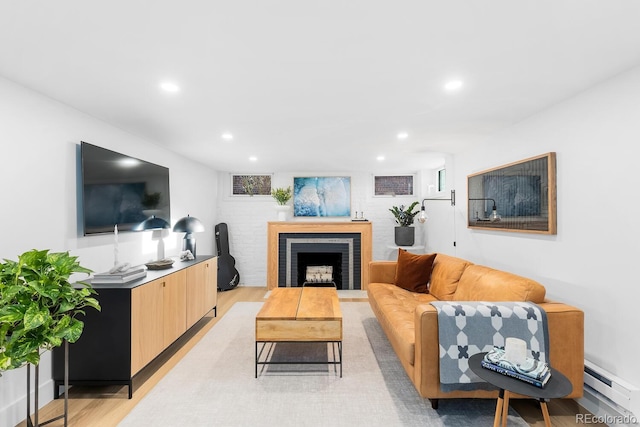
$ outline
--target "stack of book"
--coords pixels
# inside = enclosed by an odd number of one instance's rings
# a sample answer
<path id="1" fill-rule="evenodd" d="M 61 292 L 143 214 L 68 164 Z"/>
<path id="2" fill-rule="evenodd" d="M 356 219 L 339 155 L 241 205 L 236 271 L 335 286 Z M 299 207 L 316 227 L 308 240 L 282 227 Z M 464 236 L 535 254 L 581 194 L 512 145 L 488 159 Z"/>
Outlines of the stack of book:
<path id="1" fill-rule="evenodd" d="M 541 388 L 545 386 L 551 375 L 551 371 L 547 363 L 541 362 L 529 357 L 527 357 L 524 363 L 518 364 L 513 363 L 507 360 L 505 356 L 505 350 L 497 347 L 487 353 L 481 362 L 482 367 L 489 369 L 494 371 L 520 380 Z"/>
<path id="2" fill-rule="evenodd" d="M 103 273 L 95 274 L 91 280 L 92 283 L 101 284 L 120 284 L 127 283 L 146 276 L 147 272 L 147 268 L 143 265 L 139 265 L 130 268 L 124 271 L 117 271 L 113 273 L 107 272 Z"/>

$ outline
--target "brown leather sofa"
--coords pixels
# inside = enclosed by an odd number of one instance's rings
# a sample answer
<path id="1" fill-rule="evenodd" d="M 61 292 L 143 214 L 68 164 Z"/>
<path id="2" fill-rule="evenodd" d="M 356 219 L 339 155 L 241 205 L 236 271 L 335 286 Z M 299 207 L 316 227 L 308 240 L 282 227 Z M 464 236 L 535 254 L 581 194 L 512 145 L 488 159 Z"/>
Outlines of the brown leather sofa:
<path id="1" fill-rule="evenodd" d="M 437 300 L 478 301 L 529 301 L 537 304 L 546 311 L 549 334 L 550 364 L 570 379 L 574 390 L 566 397 L 571 398 L 581 397 L 583 393 L 584 349 L 584 312 L 575 307 L 545 299 L 545 288 L 537 282 L 520 276 L 478 265 L 462 259 L 437 253 L 433 266 L 428 293 L 413 292 L 394 285 L 397 261 L 372 261 L 369 265 L 369 282 L 367 288 L 368 296 L 371 307 L 410 379 L 421 396 L 431 399 L 433 407 L 437 407 L 437 400 L 445 398 L 495 398 L 498 392 L 483 390 L 460 390 L 445 392 L 440 389 L 437 310 L 429 302 Z"/>

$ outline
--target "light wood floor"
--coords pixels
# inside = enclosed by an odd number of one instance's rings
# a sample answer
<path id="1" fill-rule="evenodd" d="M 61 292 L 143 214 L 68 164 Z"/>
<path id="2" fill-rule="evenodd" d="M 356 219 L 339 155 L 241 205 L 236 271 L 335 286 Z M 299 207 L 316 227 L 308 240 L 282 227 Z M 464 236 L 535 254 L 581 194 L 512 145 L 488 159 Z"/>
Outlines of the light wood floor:
<path id="1" fill-rule="evenodd" d="M 217 322 L 236 302 L 263 302 L 266 291 L 265 287 L 246 287 L 240 286 L 232 290 L 218 293 L 217 318 L 210 313 L 134 378 L 134 393 L 132 399 L 128 399 L 127 388 L 121 386 L 99 387 L 100 388 L 72 387 L 69 393 L 69 426 L 80 427 L 107 426 L 116 426 L 135 406 Z M 576 413 L 587 413 L 582 407 L 572 400 L 553 400 L 548 404 L 552 425 L 558 427 L 576 426 Z M 532 400 L 511 400 L 512 407 L 533 427 L 543 427 L 544 423 L 538 403 Z M 64 399 L 59 399 L 49 403 L 39 411 L 39 423 L 55 417 L 62 413 Z M 63 421 L 59 420 L 46 425 L 53 427 L 63 426 Z M 367 301 L 359 299 L 340 300 L 343 301 Z M 27 425 L 26 420 L 17 425 L 23 427 Z M 607 426 L 604 424 L 592 424 L 596 426 Z"/>

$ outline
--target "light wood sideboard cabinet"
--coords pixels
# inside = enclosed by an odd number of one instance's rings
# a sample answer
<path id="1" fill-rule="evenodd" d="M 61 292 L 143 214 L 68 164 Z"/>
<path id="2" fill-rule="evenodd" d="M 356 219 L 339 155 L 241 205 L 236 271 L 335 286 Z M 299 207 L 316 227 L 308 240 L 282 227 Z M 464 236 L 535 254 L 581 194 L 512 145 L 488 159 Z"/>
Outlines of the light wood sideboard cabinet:
<path id="1" fill-rule="evenodd" d="M 164 329 L 163 292 L 164 280 L 158 279 L 145 284 L 131 290 L 131 374 L 134 375 L 156 357 L 165 348 L 164 341 Z"/>
<path id="2" fill-rule="evenodd" d="M 204 316 L 211 308 L 217 305 L 217 257 L 211 260 L 203 262 L 186 271 L 187 277 L 186 308 L 187 306 L 186 317 L 186 326 L 188 329 Z M 205 284 L 216 282 L 214 288 Z"/>
<path id="3" fill-rule="evenodd" d="M 164 270 L 149 270 L 146 277 L 126 284 L 93 284 L 102 308 L 100 312 L 89 310 L 83 319 L 85 326 L 81 338 L 75 343 L 69 345 L 69 385 L 103 385 L 120 384 L 128 386 L 130 399 L 133 392 L 132 385 L 134 376 L 208 313 L 213 309 L 216 315 L 217 293 L 217 258 L 212 256 L 198 256 L 194 261 L 176 261 L 172 268 Z M 64 352 L 62 347 L 53 350 L 54 397 L 58 398 L 60 386 L 64 384 Z"/>
<path id="4" fill-rule="evenodd" d="M 187 330 L 186 322 L 187 276 L 187 271 L 200 267 L 196 265 L 186 270 L 182 270 L 132 289 L 131 294 L 132 309 L 131 314 L 131 331 L 132 339 L 131 370 L 134 375 L 151 361 L 178 338 Z M 203 312 L 198 320 L 207 313 Z M 204 287 L 207 283 L 198 284 Z"/>
<path id="5" fill-rule="evenodd" d="M 166 348 L 181 336 L 192 325 L 187 325 L 187 304 L 188 290 L 187 286 L 188 280 L 188 272 L 199 267 L 202 263 L 193 266 L 188 269 L 180 271 L 167 277 L 163 285 L 163 347 Z M 200 314 L 199 320 L 216 305 L 214 304 Z M 203 282 L 199 285 L 205 287 L 211 287 L 211 281 Z"/>

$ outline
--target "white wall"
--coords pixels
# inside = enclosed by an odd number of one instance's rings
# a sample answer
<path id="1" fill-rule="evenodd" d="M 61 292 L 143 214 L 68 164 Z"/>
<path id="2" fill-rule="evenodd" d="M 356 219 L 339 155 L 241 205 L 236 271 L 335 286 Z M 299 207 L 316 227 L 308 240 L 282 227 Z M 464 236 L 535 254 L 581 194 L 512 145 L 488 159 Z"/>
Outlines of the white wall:
<path id="1" fill-rule="evenodd" d="M 637 312 L 638 278 L 634 272 L 637 259 L 640 230 L 638 218 L 640 200 L 637 196 L 640 129 L 640 68 L 636 68 L 539 114 L 494 137 L 476 150 L 455 157 L 455 187 L 458 191 L 456 214 L 457 255 L 475 262 L 506 270 L 536 279 L 546 286 L 548 297 L 577 306 L 585 311 L 585 358 L 633 384 L 640 387 L 640 366 L 637 362 L 640 346 L 635 327 L 638 323 Z M 549 236 L 520 233 L 470 230 L 466 228 L 466 178 L 469 174 L 551 151 L 557 152 L 557 199 L 558 235 Z"/>
<path id="2" fill-rule="evenodd" d="M 96 271 L 105 271 L 113 265 L 113 236 L 82 237 L 78 234 L 76 184 L 76 150 L 81 140 L 168 167 L 170 172 L 172 224 L 188 213 L 204 221 L 206 231 L 197 235 L 198 254 L 214 254 L 213 226 L 216 222 L 215 213 L 218 186 L 216 172 L 106 124 L 82 113 L 0 78 L 0 144 L 1 150 L 0 175 L 2 186 L 0 221 L 3 227 L 0 243 L 0 258 L 16 259 L 22 252 L 35 248 L 56 251 L 69 251 L 78 257 L 82 265 Z M 0 425 L 13 426 L 26 417 L 26 372 L 24 368 L 4 373 L 0 380 Z M 120 260 L 138 264 L 157 257 L 157 241 L 151 241 L 153 232 L 139 233 L 120 233 L 119 240 Z M 52 398 L 51 359 L 49 354 L 44 354 L 41 364 L 40 404 L 45 404 Z M 166 231 L 164 240 L 167 256 L 177 255 L 181 247 L 181 234 Z"/>

